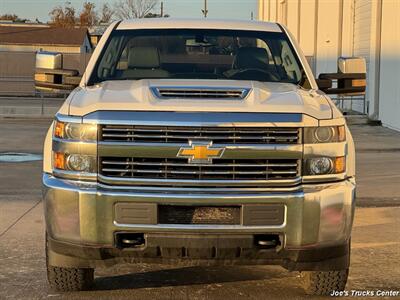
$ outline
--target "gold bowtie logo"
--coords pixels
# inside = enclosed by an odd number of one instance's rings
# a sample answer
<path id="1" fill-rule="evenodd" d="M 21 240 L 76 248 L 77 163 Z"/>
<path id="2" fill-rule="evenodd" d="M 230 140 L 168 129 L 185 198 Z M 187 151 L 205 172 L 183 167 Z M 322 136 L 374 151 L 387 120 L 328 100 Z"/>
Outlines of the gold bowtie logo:
<path id="1" fill-rule="evenodd" d="M 212 148 L 212 142 L 205 143 L 189 141 L 189 147 L 184 147 L 180 148 L 179 153 L 178 151 L 177 157 L 187 157 L 189 163 L 212 163 L 212 158 L 218 158 L 222 157 L 225 149 L 223 148 Z"/>

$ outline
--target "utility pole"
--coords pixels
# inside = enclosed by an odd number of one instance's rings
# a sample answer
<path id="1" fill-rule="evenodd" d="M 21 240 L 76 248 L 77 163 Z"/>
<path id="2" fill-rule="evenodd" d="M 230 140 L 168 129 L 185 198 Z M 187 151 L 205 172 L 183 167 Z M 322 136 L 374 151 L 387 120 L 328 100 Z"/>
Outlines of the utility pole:
<path id="1" fill-rule="evenodd" d="M 204 18 L 207 18 L 208 11 L 207 6 L 207 0 L 204 0 L 204 9 L 202 9 L 202 12 L 204 16 Z"/>
<path id="2" fill-rule="evenodd" d="M 160 17 L 162 18 L 164 15 L 164 8 L 163 1 L 161 1 L 161 6 Z"/>

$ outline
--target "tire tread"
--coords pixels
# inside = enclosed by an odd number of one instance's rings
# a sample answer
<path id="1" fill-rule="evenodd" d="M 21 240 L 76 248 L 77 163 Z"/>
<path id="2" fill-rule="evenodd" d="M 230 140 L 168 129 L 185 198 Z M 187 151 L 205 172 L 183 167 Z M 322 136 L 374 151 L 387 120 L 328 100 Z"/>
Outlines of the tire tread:
<path id="1" fill-rule="evenodd" d="M 59 291 L 65 292 L 72 291 L 81 291 L 90 289 L 92 285 L 94 278 L 94 269 L 78 268 L 65 268 L 61 267 L 47 266 L 48 281 L 52 289 Z"/>
<path id="2" fill-rule="evenodd" d="M 347 281 L 349 269 L 333 271 L 311 271 L 301 272 L 304 279 L 304 288 L 306 293 L 310 295 L 329 295 L 333 291 L 344 291 Z"/>

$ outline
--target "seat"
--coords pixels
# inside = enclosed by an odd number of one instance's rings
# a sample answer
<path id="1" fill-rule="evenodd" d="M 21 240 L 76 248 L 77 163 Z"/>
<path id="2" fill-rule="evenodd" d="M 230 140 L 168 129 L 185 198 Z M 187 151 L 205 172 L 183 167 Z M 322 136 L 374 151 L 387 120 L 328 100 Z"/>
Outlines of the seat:
<path id="1" fill-rule="evenodd" d="M 232 69 L 238 70 L 254 68 L 259 69 L 267 69 L 269 66 L 269 57 L 268 53 L 265 48 L 251 47 L 243 47 L 239 48 L 232 65 Z"/>
<path id="2" fill-rule="evenodd" d="M 160 57 L 158 49 L 155 47 L 132 47 L 129 49 L 128 60 L 128 69 L 123 72 L 123 78 L 165 78 L 169 77 L 169 72 L 166 71 L 160 68 Z"/>
<path id="3" fill-rule="evenodd" d="M 274 64 L 269 64 L 270 58 L 268 53 L 265 48 L 253 47 L 242 47 L 239 48 L 235 57 L 232 64 L 232 69 L 228 70 L 224 74 L 227 78 L 238 79 L 254 80 L 277 81 L 279 80 L 279 76 L 276 68 Z"/>

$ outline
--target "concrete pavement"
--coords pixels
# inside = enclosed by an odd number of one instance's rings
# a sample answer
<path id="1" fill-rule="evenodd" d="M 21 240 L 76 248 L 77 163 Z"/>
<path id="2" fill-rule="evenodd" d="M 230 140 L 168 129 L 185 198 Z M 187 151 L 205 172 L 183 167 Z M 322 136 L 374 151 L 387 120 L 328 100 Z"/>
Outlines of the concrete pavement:
<path id="1" fill-rule="evenodd" d="M 43 117 L 52 118 L 59 109 L 64 101 L 64 98 L 51 98 L 29 97 L 0 97 L 0 117 L 17 117 L 34 118 L 38 118 Z"/>
<path id="2" fill-rule="evenodd" d="M 357 192 L 357 206 L 381 206 L 400 205 L 400 132 L 379 126 L 355 125 L 350 127 L 355 141 L 356 151 Z"/>
<path id="3" fill-rule="evenodd" d="M 43 299 L 47 298 L 64 299 L 222 299 L 230 298 L 235 299 L 304 299 L 297 273 L 290 273 L 278 267 L 178 268 L 172 266 L 147 265 L 127 266 L 119 265 L 109 269 L 99 269 L 96 273 L 96 290 L 82 293 L 56 294 L 48 290 L 46 283 L 44 252 L 44 226 L 41 199 L 41 161 L 28 163 L 0 163 L 0 299 Z M 352 261 L 348 289 L 400 289 L 400 268 L 396 267 L 400 259 L 400 181 L 398 173 L 400 169 L 400 133 L 379 127 L 363 126 L 352 126 L 357 148 L 357 156 L 358 206 L 356 213 L 352 242 Z M 47 128 L 51 121 L 47 119 L 24 120 L 8 119 L 0 119 L 0 152 L 28 152 L 38 154 L 42 153 L 42 144 Z"/>

